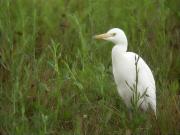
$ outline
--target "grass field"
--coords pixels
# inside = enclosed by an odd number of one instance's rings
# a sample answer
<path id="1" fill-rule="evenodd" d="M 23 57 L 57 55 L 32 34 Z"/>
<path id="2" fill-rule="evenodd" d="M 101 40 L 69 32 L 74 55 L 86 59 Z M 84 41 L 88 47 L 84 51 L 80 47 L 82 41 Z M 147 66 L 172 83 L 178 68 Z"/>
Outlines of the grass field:
<path id="1" fill-rule="evenodd" d="M 176 0 L 172 1 L 160 0 L 56 0 L 0 0 L 0 135 L 105 135 L 123 135 L 129 130 L 134 135 L 180 135 L 180 9 L 180 1 Z M 118 27 L 124 30 L 128 38 L 129 44 L 128 50 L 138 53 L 148 64 L 152 68 L 156 82 L 157 92 L 157 121 L 151 114 L 139 112 L 132 120 L 128 119 L 128 111 L 117 92 L 112 73 L 111 56 L 112 43 L 95 41 L 92 36 L 106 31 L 114 27 Z"/>

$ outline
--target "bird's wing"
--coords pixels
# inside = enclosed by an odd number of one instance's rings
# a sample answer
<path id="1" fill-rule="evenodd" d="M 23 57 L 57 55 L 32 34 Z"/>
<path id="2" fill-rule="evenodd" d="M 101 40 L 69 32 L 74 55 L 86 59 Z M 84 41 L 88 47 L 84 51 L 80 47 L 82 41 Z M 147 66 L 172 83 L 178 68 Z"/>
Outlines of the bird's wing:
<path id="1" fill-rule="evenodd" d="M 147 90 L 146 92 L 147 96 L 146 98 L 148 102 L 151 106 L 154 111 L 156 112 L 156 91 L 154 78 L 152 73 L 149 67 L 146 63 L 142 58 L 139 58 L 138 63 L 138 68 L 139 72 L 138 73 L 138 84 L 141 89 L 141 93 L 144 93 L 145 90 Z M 134 66 L 135 64 L 135 56 L 138 57 L 138 55 L 132 52 L 128 52 L 127 54 L 130 60 L 134 62 Z"/>

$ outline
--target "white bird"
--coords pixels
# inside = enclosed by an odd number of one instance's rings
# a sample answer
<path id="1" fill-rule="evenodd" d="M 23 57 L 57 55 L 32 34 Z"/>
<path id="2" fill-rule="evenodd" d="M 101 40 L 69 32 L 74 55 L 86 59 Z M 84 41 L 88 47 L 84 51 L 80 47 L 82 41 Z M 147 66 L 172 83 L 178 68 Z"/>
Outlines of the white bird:
<path id="1" fill-rule="evenodd" d="M 152 73 L 149 67 L 143 59 L 139 57 L 136 53 L 131 52 L 127 52 L 128 42 L 125 34 L 122 29 L 116 28 L 112 28 L 114 29 L 110 29 L 107 33 L 94 36 L 97 39 L 102 39 L 110 41 L 114 43 L 115 45 L 112 50 L 112 61 L 113 73 L 116 85 L 117 85 L 118 92 L 121 97 L 124 101 L 127 107 L 130 108 L 132 107 L 133 102 L 132 102 L 134 98 L 135 92 L 133 89 L 136 89 L 136 93 L 136 97 L 138 97 L 137 107 L 139 107 L 146 112 L 148 108 L 151 108 L 154 112 L 156 116 L 156 90 L 154 78 Z"/>

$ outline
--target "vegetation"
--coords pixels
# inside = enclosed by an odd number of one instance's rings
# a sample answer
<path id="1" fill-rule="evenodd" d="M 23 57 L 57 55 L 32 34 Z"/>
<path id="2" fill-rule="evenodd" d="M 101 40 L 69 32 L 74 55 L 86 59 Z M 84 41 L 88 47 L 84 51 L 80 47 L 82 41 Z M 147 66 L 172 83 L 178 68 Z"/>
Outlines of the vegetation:
<path id="1" fill-rule="evenodd" d="M 158 0 L 72 0 L 0 0 L 0 135 L 28 135 L 32 134 L 43 135 L 116 135 L 123 135 L 129 131 L 134 135 L 142 134 L 147 135 L 151 134 L 164 135 L 169 134 L 180 135 L 180 39 L 180 13 L 179 8 L 180 2 L 177 0 L 172 1 Z M 137 112 L 130 121 L 128 117 L 128 111 L 118 94 L 112 75 L 111 56 L 112 43 L 95 41 L 92 36 L 106 31 L 114 27 L 118 27 L 124 30 L 128 38 L 129 44 L 128 50 L 140 54 L 152 69 L 155 77 L 157 90 L 157 119 L 150 113 Z"/>

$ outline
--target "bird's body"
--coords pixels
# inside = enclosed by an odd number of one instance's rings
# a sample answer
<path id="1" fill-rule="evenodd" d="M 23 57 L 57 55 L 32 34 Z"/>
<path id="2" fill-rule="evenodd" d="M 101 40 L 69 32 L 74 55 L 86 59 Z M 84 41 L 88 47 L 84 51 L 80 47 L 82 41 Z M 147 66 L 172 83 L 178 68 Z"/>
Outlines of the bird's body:
<path id="1" fill-rule="evenodd" d="M 100 35 L 96 36 L 96 38 L 100 38 L 111 41 L 116 44 L 115 45 L 112 50 L 112 61 L 113 73 L 116 85 L 117 85 L 118 92 L 121 97 L 129 109 L 132 105 L 132 99 L 134 92 L 132 89 L 135 86 L 137 86 L 137 94 L 141 95 L 140 96 L 139 99 L 137 103 L 138 106 L 145 111 L 147 110 L 149 106 L 153 109 L 153 110 L 156 115 L 156 91 L 154 78 L 152 73 L 150 69 L 143 59 L 141 58 L 136 54 L 132 52 L 127 52 L 127 48 L 128 44 L 127 43 L 127 39 L 123 31 L 117 28 L 114 28 L 109 31 L 105 34 Z M 138 81 L 135 80 L 138 78 Z"/>
<path id="2" fill-rule="evenodd" d="M 138 103 L 143 110 L 147 110 L 148 106 L 150 105 L 153 110 L 156 111 L 156 101 L 155 88 L 155 84 L 153 76 L 151 71 L 147 64 L 146 64 L 142 58 L 139 58 L 137 65 L 138 73 L 136 74 L 136 69 L 135 62 L 136 62 L 135 57 L 137 58 L 140 57 L 136 54 L 132 52 L 123 52 L 117 48 L 120 47 L 117 45 L 113 47 L 112 52 L 112 59 L 113 73 L 114 77 L 117 87 L 119 93 L 121 97 L 124 101 L 127 106 L 130 107 L 131 107 L 131 99 L 134 93 L 132 92 L 135 92 L 131 90 L 130 87 L 133 88 L 133 85 L 136 85 L 136 75 L 137 75 L 138 76 L 137 89 L 141 96 L 147 89 L 146 95 L 143 97 L 139 99 L 139 103 Z"/>

